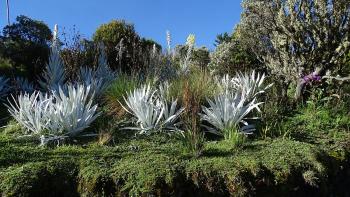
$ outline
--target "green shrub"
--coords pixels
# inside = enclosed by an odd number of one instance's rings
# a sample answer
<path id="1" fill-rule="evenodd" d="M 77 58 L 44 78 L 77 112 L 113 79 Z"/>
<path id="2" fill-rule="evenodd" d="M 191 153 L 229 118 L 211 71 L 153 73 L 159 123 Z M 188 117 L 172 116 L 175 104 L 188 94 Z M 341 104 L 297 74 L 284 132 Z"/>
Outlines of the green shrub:
<path id="1" fill-rule="evenodd" d="M 189 59 L 191 65 L 190 66 L 195 69 L 206 69 L 210 61 L 210 56 L 209 58 L 210 53 L 208 49 L 205 47 L 194 47 Z M 187 45 L 177 45 L 175 49 L 176 53 L 175 54 L 175 60 L 173 60 L 177 63 L 186 58 L 188 47 Z"/>
<path id="2" fill-rule="evenodd" d="M 69 78 L 74 78 L 76 73 L 79 71 L 80 67 L 86 66 L 91 67 L 98 65 L 98 59 L 99 55 L 98 46 L 97 48 L 98 43 L 94 43 L 93 41 L 86 39 L 78 32 L 74 28 L 71 36 L 63 32 L 63 46 L 60 51 L 61 56 L 65 66 L 66 72 Z"/>
<path id="3" fill-rule="evenodd" d="M 16 196 L 29 195 L 36 196 L 41 195 L 45 192 L 45 195 L 62 195 L 79 196 L 75 193 L 77 184 L 75 179 L 77 172 L 76 166 L 73 161 L 65 159 L 60 159 L 47 162 L 34 162 L 25 164 L 21 166 L 13 166 L 7 169 L 0 172 L 0 177 L 1 181 L 0 186 L 0 193 L 5 194 L 8 196 Z"/>
<path id="4" fill-rule="evenodd" d="M 136 48 L 140 43 L 140 37 L 136 32 L 133 24 L 128 23 L 123 20 L 113 20 L 106 24 L 101 25 L 96 31 L 93 36 L 93 41 L 97 43 L 102 42 L 105 46 L 109 65 L 114 69 L 119 69 L 125 71 L 130 71 L 139 64 L 139 60 L 136 58 L 135 53 L 137 52 Z"/>

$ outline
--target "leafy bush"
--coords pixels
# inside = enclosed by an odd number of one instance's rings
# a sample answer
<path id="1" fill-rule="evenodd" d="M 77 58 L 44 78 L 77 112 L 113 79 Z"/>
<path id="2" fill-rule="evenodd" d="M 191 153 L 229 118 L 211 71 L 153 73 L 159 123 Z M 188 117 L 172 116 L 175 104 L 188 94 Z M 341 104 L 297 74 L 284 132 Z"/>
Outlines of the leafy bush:
<path id="1" fill-rule="evenodd" d="M 189 62 L 191 67 L 205 69 L 209 63 L 210 61 L 210 53 L 208 48 L 204 47 L 205 46 L 199 47 L 193 46 L 191 53 L 189 57 Z M 174 53 L 175 62 L 183 62 L 186 58 L 189 48 L 187 44 L 183 45 L 177 45 L 175 48 L 175 55 Z"/>
<path id="2" fill-rule="evenodd" d="M 253 52 L 245 48 L 237 37 L 234 32 L 233 36 L 227 34 L 228 38 L 221 38 L 223 39 L 227 39 L 222 42 L 216 47 L 215 51 L 210 54 L 210 62 L 208 66 L 212 73 L 221 75 L 226 74 L 234 74 L 238 72 L 236 71 L 242 72 L 246 72 L 252 70 L 265 71 L 265 68 L 261 64 L 256 57 Z"/>
<path id="3" fill-rule="evenodd" d="M 350 118 L 348 109 L 346 109 L 346 103 L 345 106 L 338 102 L 338 106 L 334 106 L 331 97 L 322 97 L 321 94 L 316 93 L 312 93 L 311 99 L 307 101 L 305 105 L 303 105 L 298 108 L 293 116 L 287 117 L 281 129 L 289 133 L 293 137 L 299 138 L 304 136 L 308 136 L 312 131 L 316 135 L 336 135 L 340 132 L 345 130 L 346 131 L 350 131 Z"/>
<path id="4" fill-rule="evenodd" d="M 13 63 L 10 59 L 2 58 L 0 55 L 0 73 L 5 76 L 9 77 L 13 75 L 14 73 L 14 67 Z M 16 73 L 14 74 L 18 74 L 20 73 Z"/>
<path id="5" fill-rule="evenodd" d="M 61 35 L 62 35 L 61 41 L 63 46 L 60 52 L 63 61 L 66 69 L 67 76 L 70 78 L 74 78 L 76 73 L 78 72 L 80 67 L 84 66 L 93 65 L 97 65 L 99 52 L 97 47 L 98 43 L 96 43 L 83 37 L 77 29 L 74 26 L 70 33 L 70 34 L 63 30 Z"/>

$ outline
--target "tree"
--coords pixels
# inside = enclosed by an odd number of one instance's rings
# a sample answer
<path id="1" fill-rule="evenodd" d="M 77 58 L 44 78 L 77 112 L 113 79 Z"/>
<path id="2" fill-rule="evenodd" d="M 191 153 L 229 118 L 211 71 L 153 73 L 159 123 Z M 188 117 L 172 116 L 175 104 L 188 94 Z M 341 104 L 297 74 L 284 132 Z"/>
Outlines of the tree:
<path id="1" fill-rule="evenodd" d="M 218 34 L 214 44 L 215 48 L 216 47 L 221 44 L 225 42 L 230 42 L 232 39 L 231 35 L 228 34 L 230 33 L 224 32 L 226 33 Z"/>
<path id="2" fill-rule="evenodd" d="M 153 40 L 151 39 L 142 38 L 141 41 L 142 48 L 145 50 L 152 51 L 154 47 L 156 47 L 154 48 L 158 51 L 161 51 L 162 50 L 162 46 Z"/>
<path id="3" fill-rule="evenodd" d="M 239 28 L 239 34 L 243 42 L 243 46 L 247 46 L 256 54 L 260 61 L 265 63 L 271 70 L 275 74 L 279 76 L 283 80 L 287 87 L 292 81 L 297 84 L 295 95 L 296 100 L 302 98 L 302 93 L 306 85 L 312 81 L 320 79 L 328 70 L 332 71 L 338 62 L 349 49 L 350 43 L 349 33 L 350 7 L 350 0 L 325 0 L 321 1 L 317 0 L 243 0 L 243 11 Z"/>
<path id="4" fill-rule="evenodd" d="M 192 55 L 192 58 L 191 58 L 194 65 L 195 66 L 199 68 L 206 68 L 210 61 L 210 53 L 208 49 L 208 48 L 202 46 L 202 47 L 195 48 Z"/>
<path id="5" fill-rule="evenodd" d="M 32 80 L 34 76 L 32 73 L 38 73 L 45 64 L 47 60 L 49 52 L 49 43 L 53 34 L 46 24 L 43 23 L 43 22 L 31 19 L 25 16 L 18 16 L 14 24 L 5 26 L 3 30 L 3 36 L 0 38 L 3 44 L 4 49 L 0 52 L 2 57 L 11 59 L 15 64 L 16 68 L 17 66 L 24 65 L 26 71 L 31 73 Z"/>
<path id="6" fill-rule="evenodd" d="M 101 25 L 96 31 L 93 36 L 93 41 L 97 43 L 101 42 L 105 45 L 110 66 L 114 69 L 119 69 L 125 71 L 130 71 L 134 69 L 140 69 L 139 49 L 141 46 L 141 38 L 136 32 L 133 24 L 129 24 L 123 20 L 114 20 L 109 23 Z"/>
<path id="7" fill-rule="evenodd" d="M 206 68 L 210 61 L 210 59 L 209 54 L 210 56 L 209 50 L 205 47 L 201 46 L 203 47 L 194 47 L 190 54 L 189 60 L 192 67 L 201 68 Z M 175 59 L 178 64 L 179 64 L 185 59 L 188 54 L 188 46 L 186 45 L 177 45 L 175 48 Z"/>
<path id="8" fill-rule="evenodd" d="M 215 51 L 210 54 L 210 62 L 208 66 L 211 71 L 216 74 L 235 74 L 239 71 L 243 72 L 251 70 L 256 70 L 261 72 L 265 72 L 265 67 L 263 67 L 256 57 L 251 51 L 250 49 L 243 47 L 236 30 L 232 35 L 227 35 L 228 37 L 221 42 L 217 42 L 220 43 L 216 48 Z"/>
<path id="9" fill-rule="evenodd" d="M 79 70 L 81 66 L 88 67 L 93 67 L 97 65 L 99 55 L 98 44 L 90 40 L 84 38 L 74 26 L 69 35 L 66 31 L 62 31 L 62 36 L 61 43 L 63 46 L 60 51 L 61 56 L 65 66 L 66 71 L 69 77 L 76 77 L 75 75 Z"/>

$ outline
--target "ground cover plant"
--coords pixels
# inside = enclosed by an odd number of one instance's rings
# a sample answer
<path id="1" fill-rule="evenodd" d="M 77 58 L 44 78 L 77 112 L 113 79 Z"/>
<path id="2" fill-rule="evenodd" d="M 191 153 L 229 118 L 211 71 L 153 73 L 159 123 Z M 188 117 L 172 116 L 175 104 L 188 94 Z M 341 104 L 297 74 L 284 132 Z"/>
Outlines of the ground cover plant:
<path id="1" fill-rule="evenodd" d="M 183 45 L 171 47 L 171 35 L 168 31 L 166 39 L 168 45 L 164 50 L 156 42 L 140 37 L 131 24 L 119 19 L 101 26 L 96 32 L 92 41 L 82 39 L 80 35 L 73 35 L 77 40 L 71 45 L 60 41 L 58 27 L 54 29 L 51 42 L 41 41 L 42 50 L 47 49 L 48 53 L 40 53 L 40 58 L 47 62 L 29 77 L 20 68 L 24 58 L 17 60 L 0 53 L 0 58 L 7 61 L 1 69 L 12 69 L 14 74 L 0 73 L 0 195 L 5 196 L 126 196 L 350 196 L 348 189 L 350 172 L 350 127 L 349 62 L 350 3 L 344 0 L 334 1 L 277 1 L 243 0 L 242 20 L 232 34 L 219 34 L 215 51 L 209 51 L 196 45 L 196 36 L 190 33 Z M 46 24 L 21 16 L 16 26 L 8 26 L 4 29 L 25 28 L 24 19 L 34 26 Z M 9 41 L 11 34 L 0 38 Z M 32 62 L 24 67 L 33 67 Z"/>

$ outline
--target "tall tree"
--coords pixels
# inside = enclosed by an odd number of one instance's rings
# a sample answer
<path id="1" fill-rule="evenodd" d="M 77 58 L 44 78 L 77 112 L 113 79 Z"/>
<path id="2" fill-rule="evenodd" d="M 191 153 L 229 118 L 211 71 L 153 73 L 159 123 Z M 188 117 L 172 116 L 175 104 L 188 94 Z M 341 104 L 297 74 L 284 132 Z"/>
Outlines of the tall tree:
<path id="1" fill-rule="evenodd" d="M 272 72 L 281 77 L 287 85 L 294 81 L 297 85 L 295 95 L 297 99 L 301 99 L 303 90 L 308 83 L 313 80 L 319 80 L 328 70 L 332 71 L 338 62 L 349 49 L 350 43 L 350 0 L 243 0 L 243 11 L 239 28 L 239 33 L 244 46 L 248 47 L 257 54 L 258 59 L 264 63 L 270 68 Z"/>
<path id="2" fill-rule="evenodd" d="M 243 47 L 238 35 L 236 27 L 232 35 L 224 34 L 220 34 L 218 37 L 219 42 L 214 52 L 212 52 L 210 56 L 211 60 L 208 66 L 211 71 L 216 74 L 235 74 L 238 72 L 244 72 L 252 70 L 256 70 L 260 72 L 264 72 L 266 71 L 262 64 L 257 59 L 253 53 L 247 48 Z"/>
<path id="3" fill-rule="evenodd" d="M 123 20 L 113 20 L 106 24 L 101 25 L 96 31 L 93 36 L 93 41 L 97 43 L 101 42 L 105 45 L 108 58 L 109 65 L 114 69 L 120 69 L 125 71 L 129 71 L 136 68 L 142 66 L 138 58 L 139 48 L 141 48 L 141 38 L 136 32 L 133 24 L 128 23 Z"/>
<path id="4" fill-rule="evenodd" d="M 224 33 L 218 34 L 215 41 L 214 46 L 216 47 L 221 44 L 225 42 L 230 42 L 232 40 L 232 36 L 228 33 L 226 32 Z"/>
<path id="5" fill-rule="evenodd" d="M 17 67 L 23 65 L 26 71 L 30 73 L 29 77 L 34 77 L 33 73 L 40 72 L 42 67 L 46 62 L 48 57 L 49 49 L 49 43 L 52 37 L 51 31 L 46 24 L 40 21 L 34 20 L 25 16 L 18 16 L 15 23 L 14 23 L 3 28 L 3 35 L 0 39 L 2 42 L 4 49 L 0 55 L 13 61 Z"/>

